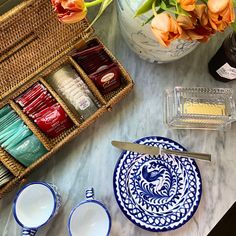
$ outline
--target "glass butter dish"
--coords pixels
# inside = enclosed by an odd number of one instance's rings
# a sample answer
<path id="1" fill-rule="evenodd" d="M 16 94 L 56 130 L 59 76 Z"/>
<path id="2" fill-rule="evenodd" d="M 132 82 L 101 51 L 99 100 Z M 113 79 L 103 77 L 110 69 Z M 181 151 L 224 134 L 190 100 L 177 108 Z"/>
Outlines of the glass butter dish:
<path id="1" fill-rule="evenodd" d="M 176 87 L 172 90 L 166 90 L 164 99 L 165 105 L 164 119 L 169 128 L 182 129 L 201 129 L 216 130 L 223 129 L 230 126 L 232 122 L 236 120 L 235 102 L 233 98 L 233 90 L 229 88 L 206 88 L 200 87 L 188 88 L 180 87 Z"/>

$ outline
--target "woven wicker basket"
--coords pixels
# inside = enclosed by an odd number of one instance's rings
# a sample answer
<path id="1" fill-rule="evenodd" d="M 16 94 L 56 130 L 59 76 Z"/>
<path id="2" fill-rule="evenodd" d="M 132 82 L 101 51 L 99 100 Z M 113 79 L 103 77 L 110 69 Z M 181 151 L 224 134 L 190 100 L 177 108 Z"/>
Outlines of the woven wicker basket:
<path id="1" fill-rule="evenodd" d="M 49 0 L 26 0 L 0 17 L 0 108 L 8 104 L 15 110 L 25 123 L 45 146 L 48 152 L 30 166 L 26 168 L 19 163 L 4 150 L 0 147 L 0 160 L 15 177 L 0 189 L 0 199 L 6 193 L 10 191 L 16 186 L 24 181 L 31 171 L 37 168 L 47 160 L 63 145 L 79 134 L 105 112 L 111 110 L 113 105 L 120 101 L 133 88 L 133 82 L 128 74 L 122 66 L 104 45 L 106 51 L 110 56 L 119 66 L 123 76 L 122 85 L 120 89 L 105 96 L 101 94 L 91 80 L 70 55 L 71 50 L 84 46 L 87 41 L 91 39 L 93 33 L 93 29 L 85 31 L 89 23 L 85 20 L 72 25 L 61 24 L 57 19 L 53 11 Z M 63 133 L 58 137 L 53 139 L 49 138 L 43 133 L 39 129 L 36 124 L 24 114 L 19 106 L 14 101 L 15 98 L 37 81 L 40 81 L 50 92 L 61 105 L 74 123 L 73 127 Z M 81 123 L 78 114 L 71 110 L 47 82 L 45 79 L 47 75 L 54 71 L 65 62 L 71 63 L 77 70 L 92 92 L 101 103 L 101 107 L 90 117 Z"/>

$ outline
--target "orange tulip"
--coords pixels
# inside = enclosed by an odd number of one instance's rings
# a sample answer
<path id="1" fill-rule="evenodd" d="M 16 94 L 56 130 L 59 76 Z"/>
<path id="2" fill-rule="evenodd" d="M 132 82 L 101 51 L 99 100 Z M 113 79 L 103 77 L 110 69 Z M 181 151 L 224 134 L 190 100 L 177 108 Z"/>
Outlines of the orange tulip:
<path id="1" fill-rule="evenodd" d="M 234 22 L 235 18 L 235 14 L 234 10 L 233 1 L 231 0 L 209 0 L 207 4 L 208 6 L 208 14 L 210 23 L 213 29 L 214 29 L 217 31 L 224 31 L 226 27 L 233 22 Z"/>
<path id="2" fill-rule="evenodd" d="M 195 10 L 191 12 L 190 11 L 190 16 L 186 16 L 180 15 L 178 16 L 177 21 L 182 28 L 187 29 L 192 29 L 196 27 L 196 26 L 200 24 L 200 25 L 204 26 L 208 25 L 209 22 L 207 12 L 207 8 L 205 4 L 198 4 L 200 5 L 196 5 Z"/>
<path id="3" fill-rule="evenodd" d="M 200 5 L 196 5 L 194 12 L 194 13 L 196 17 L 199 21 L 202 26 L 206 26 L 209 22 L 207 12 L 207 6 L 204 4 L 198 4 Z"/>
<path id="4" fill-rule="evenodd" d="M 194 12 L 192 12 L 192 16 L 178 16 L 177 21 L 180 26 L 181 26 L 183 31 L 181 35 L 181 38 L 187 40 L 197 40 L 201 42 L 205 42 L 209 40 L 210 36 L 214 34 L 215 32 L 209 24 L 207 18 L 205 19 L 204 13 L 205 15 L 206 13 L 201 7 L 201 11 L 200 11 L 196 13 L 199 9 L 198 10 L 196 5 L 196 8 Z"/>
<path id="5" fill-rule="evenodd" d="M 194 29 L 197 22 L 196 18 L 191 16 L 187 16 L 179 15 L 177 19 L 177 23 L 181 26 L 181 28 L 185 30 Z"/>
<path id="6" fill-rule="evenodd" d="M 82 20 L 86 17 L 87 11 L 87 9 L 84 3 L 84 0 L 51 0 L 51 2 L 54 7 L 54 11 L 57 13 L 59 20 L 65 23 L 74 23 L 78 22 Z"/>
<path id="7" fill-rule="evenodd" d="M 214 33 L 215 35 L 215 31 L 211 28 L 200 26 L 192 30 L 189 30 L 183 32 L 187 35 L 188 38 L 185 39 L 192 40 L 196 40 L 200 42 L 207 42 Z"/>
<path id="8" fill-rule="evenodd" d="M 177 0 L 178 3 L 180 3 L 181 8 L 187 11 L 193 11 L 195 8 L 195 4 L 196 0 Z"/>
<path id="9" fill-rule="evenodd" d="M 218 13 L 224 10 L 228 7 L 230 1 L 231 2 L 233 1 L 229 0 L 208 0 L 208 3 L 207 3 L 209 10 L 213 13 Z"/>
<path id="10" fill-rule="evenodd" d="M 174 40 L 175 39 L 179 38 L 182 32 L 182 30 L 174 18 L 167 13 L 163 13 L 156 15 L 155 18 L 154 18 L 151 23 L 151 27 L 152 31 L 159 43 L 166 47 L 170 45 L 170 42 Z"/>

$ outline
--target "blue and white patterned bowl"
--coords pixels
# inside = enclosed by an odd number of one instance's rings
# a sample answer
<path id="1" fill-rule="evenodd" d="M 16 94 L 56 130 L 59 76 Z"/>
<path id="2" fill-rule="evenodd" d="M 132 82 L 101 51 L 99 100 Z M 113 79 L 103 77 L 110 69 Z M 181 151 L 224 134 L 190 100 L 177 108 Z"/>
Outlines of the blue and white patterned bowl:
<path id="1" fill-rule="evenodd" d="M 180 227 L 188 221 L 193 215 L 197 209 L 200 201 L 202 190 L 202 186 L 200 173 L 196 163 L 193 159 L 175 156 L 176 155 L 151 156 L 128 151 L 124 151 L 121 155 L 117 163 L 114 173 L 114 191 L 116 199 L 122 211 L 128 219 L 138 226 L 146 230 L 157 232 L 173 230 Z M 135 142 L 138 143 L 153 146 L 157 146 L 173 150 L 186 150 L 184 147 L 172 140 L 162 137 L 146 137 Z"/>

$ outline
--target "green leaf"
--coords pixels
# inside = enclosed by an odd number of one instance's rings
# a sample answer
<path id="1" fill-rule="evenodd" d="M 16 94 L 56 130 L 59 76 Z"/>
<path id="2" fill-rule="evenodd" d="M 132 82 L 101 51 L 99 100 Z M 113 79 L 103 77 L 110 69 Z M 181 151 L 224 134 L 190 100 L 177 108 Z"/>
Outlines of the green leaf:
<path id="1" fill-rule="evenodd" d="M 162 0 L 164 3 L 165 1 L 165 3 L 168 9 L 169 8 L 173 6 L 170 4 L 170 2 L 172 0 Z"/>
<path id="2" fill-rule="evenodd" d="M 165 2 L 163 1 L 162 1 L 160 6 L 163 10 L 167 10 L 167 7 Z"/>
<path id="3" fill-rule="evenodd" d="M 178 14 L 181 15 L 186 16 L 190 16 L 190 14 L 179 6 L 178 7 Z"/>
<path id="4" fill-rule="evenodd" d="M 177 2 L 176 0 L 171 0 L 169 1 L 170 5 L 176 6 Z"/>
<path id="5" fill-rule="evenodd" d="M 179 7 L 180 5 L 178 3 L 177 1 L 175 6 L 178 13 L 179 11 Z"/>
<path id="6" fill-rule="evenodd" d="M 89 29 L 98 19 L 103 13 L 106 9 L 112 2 L 114 0 L 104 0 L 101 5 L 99 11 L 97 15 L 92 22 L 88 28 Z"/>
<path id="7" fill-rule="evenodd" d="M 172 7 L 165 5 L 167 4 L 163 1 L 162 0 L 160 7 L 162 9 L 165 11 L 172 13 L 176 15 L 190 16 L 190 15 L 187 11 L 183 10 L 180 6 L 176 7 L 178 6 L 173 7 L 171 6 Z"/>
<path id="8" fill-rule="evenodd" d="M 87 8 L 92 7 L 93 7 L 102 3 L 104 1 L 102 0 L 95 0 L 88 2 L 84 2 L 84 3 Z"/>
<path id="9" fill-rule="evenodd" d="M 155 0 L 146 0 L 137 10 L 135 13 L 135 17 L 138 16 L 139 16 L 147 12 L 152 9 L 152 5 Z"/>
<path id="10" fill-rule="evenodd" d="M 236 22 L 234 22 L 232 23 L 231 24 L 232 29 L 236 32 Z"/>
<path id="11" fill-rule="evenodd" d="M 162 1 L 160 7 L 162 9 L 165 11 L 171 12 L 171 13 L 175 14 L 179 14 L 179 12 L 168 7 L 167 6 L 164 1 Z"/>
<path id="12" fill-rule="evenodd" d="M 142 27 L 143 26 L 147 24 L 154 18 L 154 15 L 152 15 L 152 16 L 148 18 L 145 22 L 142 23 Z"/>

